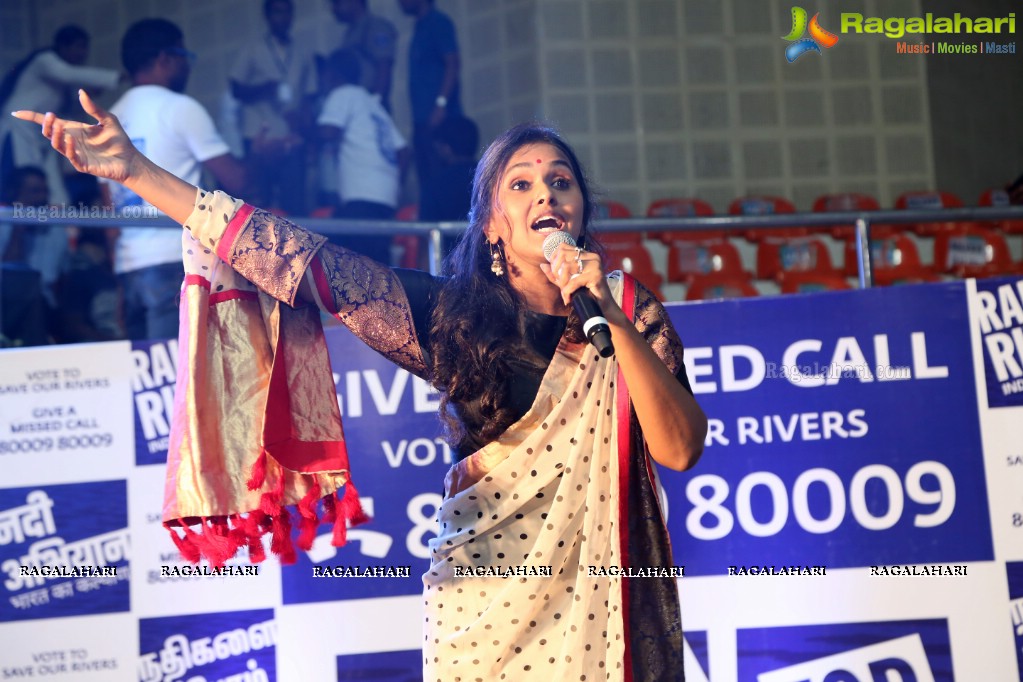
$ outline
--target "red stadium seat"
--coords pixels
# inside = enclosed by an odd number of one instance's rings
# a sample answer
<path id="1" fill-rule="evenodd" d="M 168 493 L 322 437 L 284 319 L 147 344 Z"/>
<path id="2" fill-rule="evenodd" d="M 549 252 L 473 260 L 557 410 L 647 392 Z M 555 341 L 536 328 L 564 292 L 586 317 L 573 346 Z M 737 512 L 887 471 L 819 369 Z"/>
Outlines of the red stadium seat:
<path id="1" fill-rule="evenodd" d="M 949 192 L 939 191 L 910 191 L 902 194 L 896 199 L 895 208 L 900 210 L 913 209 L 926 209 L 959 208 L 965 205 L 959 197 Z M 934 236 L 943 232 L 953 232 L 957 230 L 959 223 L 949 221 L 947 222 L 933 222 L 914 224 L 907 224 L 908 228 L 923 236 Z"/>
<path id="2" fill-rule="evenodd" d="M 692 198 L 668 198 L 653 201 L 647 209 L 646 217 L 681 217 L 710 216 L 714 214 L 713 209 L 709 203 L 700 199 Z"/>
<path id="3" fill-rule="evenodd" d="M 621 270 L 632 275 L 652 291 L 661 301 L 665 300 L 660 288 L 664 278 L 656 271 L 648 250 L 640 243 L 631 243 L 624 241 L 606 241 L 604 237 L 610 235 L 606 235 L 601 237 L 607 256 L 605 271 Z"/>
<path id="4" fill-rule="evenodd" d="M 676 241 L 669 246 L 667 270 L 667 279 L 672 282 L 689 283 L 695 276 L 715 274 L 738 278 L 750 279 L 753 275 L 743 269 L 740 254 L 734 245 L 727 241 L 711 242 L 706 243 L 683 241 Z"/>
<path id="5" fill-rule="evenodd" d="M 643 233 L 634 231 L 630 232 L 612 232 L 598 231 L 597 238 L 601 244 L 608 246 L 612 245 L 643 246 Z"/>
<path id="6" fill-rule="evenodd" d="M 868 195 L 856 193 L 837 193 L 818 196 L 813 203 L 812 210 L 816 212 L 835 212 L 868 211 L 880 210 L 880 203 L 873 197 Z M 839 239 L 852 239 L 855 235 L 855 227 L 850 225 L 833 226 L 829 231 L 832 237 Z M 872 225 L 871 236 L 886 236 L 891 230 L 892 226 Z"/>
<path id="7" fill-rule="evenodd" d="M 694 277 L 690 283 L 686 295 L 686 301 L 749 297 L 756 296 L 760 294 L 747 277 L 737 277 L 720 273 L 712 273 Z"/>
<path id="8" fill-rule="evenodd" d="M 402 249 L 402 254 L 398 259 L 397 266 L 412 269 L 419 267 L 420 241 L 419 236 L 412 234 L 400 234 L 392 236 L 392 243 Z M 418 204 L 408 204 L 396 210 L 395 220 L 412 222 L 418 220 Z"/>
<path id="9" fill-rule="evenodd" d="M 667 198 L 653 201 L 647 209 L 647 217 L 657 218 L 662 217 L 701 217 L 712 216 L 714 212 L 710 204 L 703 200 L 694 198 Z M 696 241 L 718 241 L 726 239 L 727 235 L 725 230 L 719 230 L 679 231 L 671 231 L 647 232 L 650 238 L 660 240 L 667 245 L 679 240 Z"/>
<path id="10" fill-rule="evenodd" d="M 989 189 L 981 194 L 978 201 L 978 205 L 984 207 L 989 207 L 993 206 L 1002 207 L 1006 207 L 1011 205 L 1009 194 L 1005 189 Z M 1023 234 L 1023 220 L 1001 220 L 994 223 L 995 227 L 1005 233 L 1014 235 Z"/>
<path id="11" fill-rule="evenodd" d="M 876 199 L 868 195 L 856 193 L 838 193 L 822 195 L 816 198 L 812 207 L 813 212 L 835 212 L 880 210 L 880 204 Z"/>
<path id="12" fill-rule="evenodd" d="M 595 217 L 599 219 L 618 218 L 627 218 L 632 217 L 631 211 L 622 203 L 610 200 L 604 200 L 596 202 L 596 208 Z"/>
<path id="13" fill-rule="evenodd" d="M 787 199 L 779 197 L 750 195 L 734 199 L 729 205 L 728 210 L 729 215 L 746 215 L 751 216 L 795 213 L 795 205 Z M 743 235 L 747 240 L 755 243 L 770 239 L 787 239 L 809 235 L 809 230 L 805 227 L 793 226 L 788 227 L 749 229 Z"/>
<path id="14" fill-rule="evenodd" d="M 969 223 L 959 224 L 958 230 L 939 233 L 935 238 L 934 249 L 934 271 L 945 272 L 962 277 L 982 277 L 1021 273 L 1020 266 L 1012 262 L 1008 247 L 1003 235 L 992 229 Z"/>
<path id="15" fill-rule="evenodd" d="M 631 218 L 632 214 L 624 203 L 607 199 L 596 202 L 596 210 L 592 216 L 598 220 L 605 220 L 611 218 Z M 608 229 L 606 224 L 597 237 L 605 244 L 613 242 L 624 242 L 638 246 L 642 244 L 642 232 L 617 232 Z"/>
<path id="16" fill-rule="evenodd" d="M 941 278 L 921 263 L 915 242 L 908 235 L 894 234 L 887 237 L 870 240 L 871 271 L 873 283 L 878 286 L 886 286 L 898 284 L 939 281 Z M 849 240 L 845 247 L 845 274 L 854 277 L 858 275 L 858 269 L 855 242 Z"/>
<path id="17" fill-rule="evenodd" d="M 819 275 L 841 275 L 832 264 L 827 246 L 817 238 L 796 238 L 781 241 L 771 240 L 762 240 L 757 247 L 757 277 L 761 279 L 775 279 L 780 281 L 791 273 L 815 273 Z"/>

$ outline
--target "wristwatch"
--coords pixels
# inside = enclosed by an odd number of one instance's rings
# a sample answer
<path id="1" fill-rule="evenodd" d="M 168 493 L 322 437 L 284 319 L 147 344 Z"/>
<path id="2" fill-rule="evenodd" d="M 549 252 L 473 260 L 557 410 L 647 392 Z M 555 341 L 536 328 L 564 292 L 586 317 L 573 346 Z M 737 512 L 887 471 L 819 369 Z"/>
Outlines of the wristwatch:
<path id="1" fill-rule="evenodd" d="M 441 107 L 446 107 L 448 101 L 446 97 L 440 94 L 435 101 L 436 106 Z"/>

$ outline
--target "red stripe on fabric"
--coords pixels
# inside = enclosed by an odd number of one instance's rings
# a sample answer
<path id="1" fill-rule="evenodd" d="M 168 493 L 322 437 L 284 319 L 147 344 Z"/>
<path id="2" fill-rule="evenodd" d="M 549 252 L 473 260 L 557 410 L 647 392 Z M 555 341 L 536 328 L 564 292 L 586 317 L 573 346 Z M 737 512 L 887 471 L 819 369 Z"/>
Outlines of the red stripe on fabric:
<path id="1" fill-rule="evenodd" d="M 184 278 L 184 286 L 194 285 L 195 286 L 199 286 L 209 290 L 212 284 L 205 278 L 200 275 L 194 274 L 187 274 Z"/>
<path id="2" fill-rule="evenodd" d="M 619 366 L 617 377 L 616 397 L 618 428 L 619 502 L 619 536 L 621 565 L 629 567 L 628 544 L 629 539 L 628 524 L 628 502 L 631 441 L 631 405 L 628 391 L 623 372 Z M 625 682 L 633 682 L 628 578 L 622 577 L 622 605 L 623 631 L 625 645 L 623 665 Z M 623 272 L 622 308 L 629 320 L 633 322 L 635 289 L 633 277 Z"/>
<path id="3" fill-rule="evenodd" d="M 231 290 L 212 293 L 209 298 L 209 304 L 213 305 L 236 299 L 247 300 L 258 300 L 258 293 L 253 291 L 236 290 Z"/>
<path id="4" fill-rule="evenodd" d="M 292 471 L 311 474 L 328 472 L 349 471 L 346 443 L 342 441 L 305 442 L 292 438 L 280 443 L 267 443 L 265 447 L 275 459 L 283 466 Z"/>
<path id="5" fill-rule="evenodd" d="M 234 290 L 223 291 L 212 293 L 209 298 L 209 304 L 212 305 L 231 300 L 241 299 L 244 300 L 258 300 L 258 293 L 254 291 L 249 291 L 233 289 Z M 198 286 L 208 290 L 211 290 L 211 282 L 203 276 L 195 274 L 187 274 L 184 279 L 184 286 Z"/>
<path id="6" fill-rule="evenodd" d="M 293 418 L 285 348 L 287 343 L 283 324 L 279 331 L 271 369 L 264 412 L 263 442 L 266 449 L 273 458 L 287 469 L 305 473 L 348 470 L 347 448 L 344 441 L 303 442 L 294 437 Z"/>
<path id="7" fill-rule="evenodd" d="M 220 240 L 216 246 L 216 253 L 219 258 L 225 262 L 230 262 L 230 258 L 231 248 L 238 234 L 244 226 L 255 209 L 250 205 L 244 204 L 235 214 L 228 223 L 226 228 Z"/>

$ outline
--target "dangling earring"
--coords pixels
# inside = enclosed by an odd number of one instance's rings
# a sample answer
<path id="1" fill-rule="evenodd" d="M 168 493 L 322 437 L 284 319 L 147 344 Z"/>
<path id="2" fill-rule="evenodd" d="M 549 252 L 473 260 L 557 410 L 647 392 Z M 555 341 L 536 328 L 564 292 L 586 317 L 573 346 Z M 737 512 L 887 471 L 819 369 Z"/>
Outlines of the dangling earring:
<path id="1" fill-rule="evenodd" d="M 492 262 L 490 268 L 493 274 L 498 277 L 504 276 L 505 272 L 504 264 L 504 257 L 499 245 L 494 243 L 490 243 L 491 258 Z"/>

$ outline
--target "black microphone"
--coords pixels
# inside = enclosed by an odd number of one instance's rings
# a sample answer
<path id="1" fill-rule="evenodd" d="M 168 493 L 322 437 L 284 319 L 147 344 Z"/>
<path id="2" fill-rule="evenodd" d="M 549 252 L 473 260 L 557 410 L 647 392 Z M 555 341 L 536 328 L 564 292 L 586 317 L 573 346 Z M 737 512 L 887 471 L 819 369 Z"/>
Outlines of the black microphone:
<path id="1" fill-rule="evenodd" d="M 580 288 L 573 293 L 570 298 L 574 309 L 583 324 L 583 330 L 586 337 L 596 349 L 601 357 L 608 357 L 614 354 L 609 325 L 598 304 L 589 291 L 584 288 Z M 543 245 L 544 256 L 550 262 L 555 252 L 561 244 L 567 244 L 574 247 L 576 243 L 573 237 L 567 232 L 559 230 L 548 235 L 545 239 Z"/>

